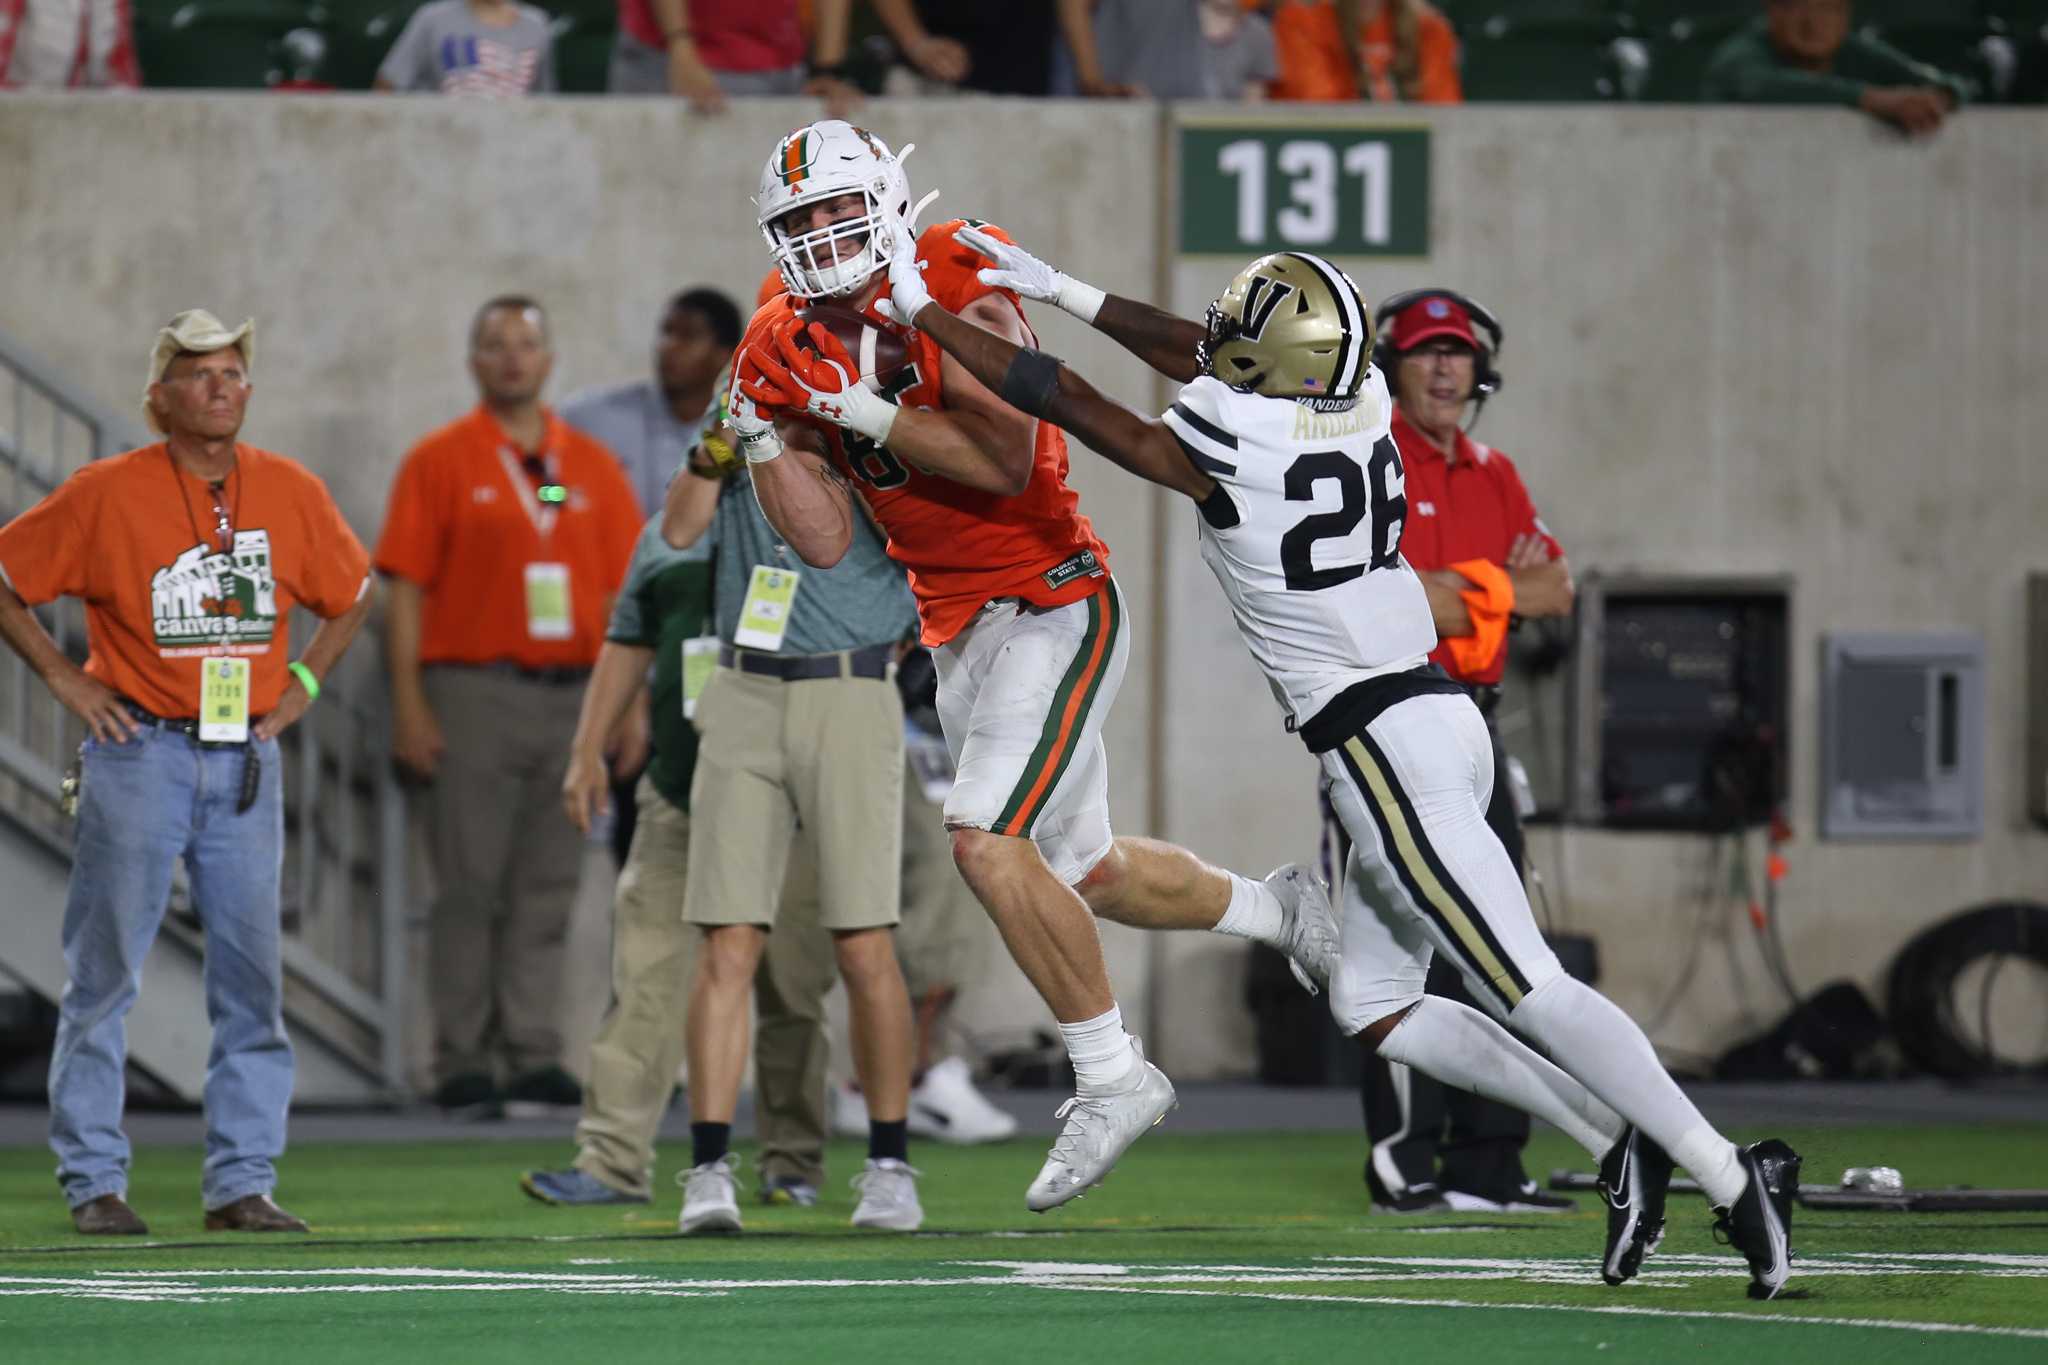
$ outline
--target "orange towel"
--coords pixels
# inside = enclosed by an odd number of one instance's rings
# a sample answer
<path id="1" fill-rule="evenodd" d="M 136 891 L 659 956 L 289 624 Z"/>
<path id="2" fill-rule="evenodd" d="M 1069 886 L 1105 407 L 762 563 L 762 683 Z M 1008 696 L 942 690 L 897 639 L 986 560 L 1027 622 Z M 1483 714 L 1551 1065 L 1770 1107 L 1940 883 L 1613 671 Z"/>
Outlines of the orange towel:
<path id="1" fill-rule="evenodd" d="M 1452 563 L 1445 567 L 1467 579 L 1469 586 L 1460 592 L 1474 626 L 1470 635 L 1443 638 L 1442 642 L 1455 672 L 1461 676 L 1478 675 L 1487 671 L 1505 646 L 1508 624 L 1514 605 L 1514 589 L 1505 569 L 1489 560 L 1475 559 Z"/>

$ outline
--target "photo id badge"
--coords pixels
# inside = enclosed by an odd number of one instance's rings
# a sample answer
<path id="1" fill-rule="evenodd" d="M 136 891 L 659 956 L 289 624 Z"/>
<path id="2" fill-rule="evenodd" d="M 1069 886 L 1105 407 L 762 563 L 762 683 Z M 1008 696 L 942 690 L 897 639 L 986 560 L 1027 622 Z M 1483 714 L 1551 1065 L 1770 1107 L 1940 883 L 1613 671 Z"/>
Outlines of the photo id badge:
<path id="1" fill-rule="evenodd" d="M 765 651 L 779 651 L 787 630 L 793 601 L 799 587 L 800 575 L 797 571 L 757 565 L 753 568 L 748 590 L 742 605 L 733 643 L 741 647 Z"/>
<path id="2" fill-rule="evenodd" d="M 570 602 L 569 568 L 565 563 L 537 562 L 525 565 L 525 597 L 528 635 L 535 640 L 566 640 L 573 636 Z"/>
<path id="3" fill-rule="evenodd" d="M 713 637 L 697 637 L 682 641 L 683 716 L 687 719 L 694 719 L 698 701 L 716 666 L 720 641 Z"/>
<path id="4" fill-rule="evenodd" d="M 216 656 L 204 658 L 202 664 L 198 738 L 205 742 L 244 743 L 249 737 L 250 682 L 251 664 L 247 658 Z"/>

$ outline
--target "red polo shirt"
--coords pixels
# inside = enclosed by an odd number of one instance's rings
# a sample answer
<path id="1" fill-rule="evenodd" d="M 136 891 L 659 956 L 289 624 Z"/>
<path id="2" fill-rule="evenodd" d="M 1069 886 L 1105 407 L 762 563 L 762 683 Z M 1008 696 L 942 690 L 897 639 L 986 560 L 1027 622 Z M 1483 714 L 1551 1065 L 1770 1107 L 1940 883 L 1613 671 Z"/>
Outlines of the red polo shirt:
<path id="1" fill-rule="evenodd" d="M 1396 408 L 1391 430 L 1403 460 L 1408 511 L 1400 552 L 1417 572 L 1441 569 L 1461 561 L 1481 558 L 1504 566 L 1514 539 L 1525 533 L 1540 535 L 1555 558 L 1565 551 L 1540 518 L 1511 460 L 1504 454 L 1458 433 L 1453 458 L 1449 459 Z M 1465 683 L 1497 684 L 1504 668 L 1505 650 L 1484 673 L 1462 676 L 1453 664 L 1441 643 L 1430 658 Z"/>

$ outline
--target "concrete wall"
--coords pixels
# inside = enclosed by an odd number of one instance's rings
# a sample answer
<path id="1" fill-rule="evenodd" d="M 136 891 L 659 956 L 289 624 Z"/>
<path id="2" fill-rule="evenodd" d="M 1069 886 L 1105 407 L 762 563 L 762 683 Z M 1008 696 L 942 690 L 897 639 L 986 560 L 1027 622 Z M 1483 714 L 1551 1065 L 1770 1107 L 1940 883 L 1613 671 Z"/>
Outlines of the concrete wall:
<path id="1" fill-rule="evenodd" d="M 1547 516 L 1583 569 L 1791 574 L 1795 580 L 1794 843 L 1782 909 L 1793 968 L 1809 985 L 1845 973 L 1868 983 L 1923 921 L 1980 897 L 2048 892 L 2048 839 L 2022 826 L 2021 573 L 2048 566 L 2048 479 L 2037 452 L 2048 400 L 2035 381 L 2048 341 L 2048 124 L 2030 111 L 1973 110 L 1927 144 L 1907 144 L 1848 114 L 1798 111 L 1472 108 L 1402 114 L 1435 129 L 1433 247 L 1426 263 L 1350 262 L 1369 296 L 1432 281 L 1475 292 L 1506 320 L 1508 382 L 1482 433 L 1515 455 Z M 555 315 L 558 393 L 643 372 L 658 303 L 670 289 L 709 279 L 749 298 L 767 264 L 746 203 L 767 149 L 812 107 L 764 101 L 703 121 L 664 101 L 566 99 L 536 103 L 152 95 L 108 101 L 17 95 L 0 102 L 0 322 L 111 404 L 135 400 L 153 327 L 182 306 L 259 319 L 258 391 L 247 438 L 298 456 L 325 476 L 365 539 L 376 533 L 391 472 L 413 438 L 468 406 L 463 333 L 475 303 L 501 289 L 536 292 Z M 1252 872 L 1313 852 L 1312 767 L 1253 671 L 1194 552 L 1191 513 L 1078 451 L 1074 481 L 1109 541 L 1141 635 L 1111 734 L 1116 820 Z M 1108 288 L 1198 312 L 1241 262 L 1167 259 L 1166 121 L 1153 106 L 964 101 L 874 105 L 866 121 L 895 144 L 919 139 L 911 179 L 946 191 L 933 211 L 991 218 L 1061 265 Z M 1927 846 L 1815 842 L 1816 639 L 1823 629 L 1980 630 L 1989 640 L 1989 769 L 1983 839 Z M 1696 840 L 1580 831 L 1536 839 L 1533 852 L 1576 927 L 1599 934 L 1616 998 L 1646 1010 L 1671 988 L 1671 947 L 1693 924 L 1704 849 Z M 1162 941 L 1109 932 L 1125 1006 L 1180 1075 L 1242 1071 L 1251 1065 L 1239 946 L 1192 935 Z M 1713 948 L 1659 1041 L 1712 1051 L 1776 1008 L 1736 910 L 1711 910 Z M 1044 341 L 1109 390 L 1142 405 L 1162 398 L 1149 372 L 1070 320 L 1038 309 Z M 1003 1031 L 1042 1020 L 1036 1001 L 1004 964 L 965 1011 L 970 1028 Z"/>

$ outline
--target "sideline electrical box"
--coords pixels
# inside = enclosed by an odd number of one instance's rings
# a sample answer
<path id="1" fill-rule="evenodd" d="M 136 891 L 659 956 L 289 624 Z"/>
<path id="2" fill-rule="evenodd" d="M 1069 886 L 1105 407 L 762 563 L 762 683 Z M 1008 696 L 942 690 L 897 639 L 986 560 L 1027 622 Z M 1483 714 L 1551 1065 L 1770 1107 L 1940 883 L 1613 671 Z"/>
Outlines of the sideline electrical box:
<path id="1" fill-rule="evenodd" d="M 1984 693 L 1982 638 L 1971 633 L 1834 633 L 1824 638 L 1821 707 L 1822 835 L 1834 838 L 1952 838 L 1976 836 L 1982 832 Z"/>
<path id="2" fill-rule="evenodd" d="M 1725 830 L 1765 824 L 1786 796 L 1789 675 L 1789 580 L 1778 578 L 1604 576 L 1593 572 L 1578 585 L 1571 695 L 1567 819 L 1610 827 L 1671 830 Z"/>

